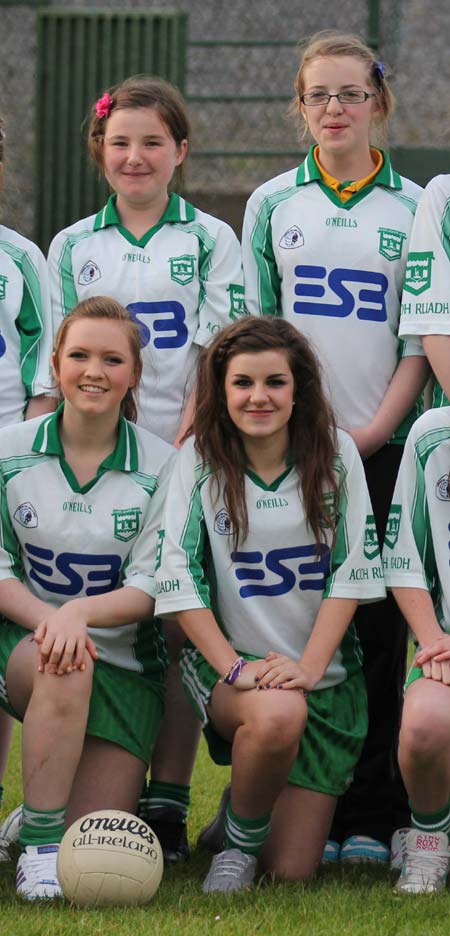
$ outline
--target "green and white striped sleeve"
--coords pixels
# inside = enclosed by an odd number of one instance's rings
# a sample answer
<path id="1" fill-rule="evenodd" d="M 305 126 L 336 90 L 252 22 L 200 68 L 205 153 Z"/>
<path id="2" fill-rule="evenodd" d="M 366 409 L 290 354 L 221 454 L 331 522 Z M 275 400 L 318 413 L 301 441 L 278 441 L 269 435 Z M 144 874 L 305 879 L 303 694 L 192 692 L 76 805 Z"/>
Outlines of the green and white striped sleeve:
<path id="1" fill-rule="evenodd" d="M 3 473 L 0 467 L 0 580 L 12 578 L 16 578 L 22 581 L 24 577 L 24 571 L 21 554 L 20 546 L 14 531 L 8 506 L 6 491 L 6 485 Z"/>
<path id="2" fill-rule="evenodd" d="M 192 440 L 188 440 L 177 455 L 166 497 L 162 528 L 159 533 L 160 541 L 156 572 L 156 614 L 172 615 L 178 611 L 211 607 L 209 585 L 205 572 L 204 563 L 207 534 L 200 491 L 209 474 L 201 470 Z"/>
<path id="3" fill-rule="evenodd" d="M 28 398 L 50 393 L 52 385 L 50 370 L 50 361 L 53 344 L 53 335 L 47 265 L 44 257 L 38 247 L 30 244 L 30 249 L 23 252 L 19 263 L 23 279 L 23 290 L 21 306 L 16 321 L 20 342 L 20 364 L 22 381 Z"/>
<path id="4" fill-rule="evenodd" d="M 53 321 L 53 330 L 55 335 L 63 319 L 74 307 L 78 303 L 78 298 L 72 268 L 72 257 L 73 239 L 63 230 L 53 240 L 50 246 L 48 257 L 48 262 L 51 304 Z"/>
<path id="5" fill-rule="evenodd" d="M 242 237 L 242 251 L 244 275 L 245 297 L 245 303 L 248 313 L 254 315 L 281 315 L 280 299 L 281 293 L 281 286 L 272 244 L 271 217 L 272 204 L 270 198 L 264 196 L 260 189 L 257 189 L 250 198 L 247 204 L 244 217 Z"/>
<path id="6" fill-rule="evenodd" d="M 338 518 L 335 542 L 331 555 L 330 570 L 325 587 L 324 598 L 358 598 L 360 602 L 380 600 L 386 597 L 380 551 L 375 522 L 362 462 L 355 445 L 348 435 L 339 431 L 340 450 L 335 459 L 336 470 L 339 480 Z"/>
<path id="7" fill-rule="evenodd" d="M 423 416 L 408 435 L 396 483 L 386 529 L 383 552 L 384 575 L 388 587 L 408 587 L 424 589 L 431 592 L 435 581 L 436 564 L 427 498 L 424 463 L 419 451 L 421 443 L 426 442 L 426 435 L 430 436 L 431 444 L 436 445 L 436 433 L 424 433 L 422 440 L 418 435 L 418 425 L 423 425 Z"/>
<path id="8" fill-rule="evenodd" d="M 202 216 L 200 213 L 200 220 L 191 226 L 199 241 L 199 325 L 195 338 L 195 344 L 205 346 L 218 331 L 245 313 L 242 266 L 240 245 L 232 229 L 221 221 L 216 225 L 201 223 Z"/>

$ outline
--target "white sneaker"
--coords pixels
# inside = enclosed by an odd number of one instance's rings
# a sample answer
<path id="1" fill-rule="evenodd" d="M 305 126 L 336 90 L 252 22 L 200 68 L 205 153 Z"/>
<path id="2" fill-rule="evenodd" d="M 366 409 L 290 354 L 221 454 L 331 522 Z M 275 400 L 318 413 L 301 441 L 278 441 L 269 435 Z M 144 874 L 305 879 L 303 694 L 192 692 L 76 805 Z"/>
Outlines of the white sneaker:
<path id="1" fill-rule="evenodd" d="M 10 846 L 18 844 L 20 831 L 23 821 L 23 817 L 22 804 L 21 804 L 9 814 L 0 826 L 0 862 L 10 861 L 11 857 L 9 850 Z"/>
<path id="2" fill-rule="evenodd" d="M 415 829 L 411 829 L 406 838 L 406 853 L 403 863 L 402 872 L 394 890 L 400 893 L 431 893 L 440 891 L 444 889 L 449 868 L 448 837 L 446 833 L 425 833 Z"/>
<path id="3" fill-rule="evenodd" d="M 401 871 L 404 859 L 406 855 L 406 841 L 410 828 L 403 827 L 398 829 L 394 832 L 391 840 L 390 859 L 390 867 L 393 872 L 397 870 Z"/>
<path id="4" fill-rule="evenodd" d="M 221 892 L 227 893 L 251 887 L 256 873 L 257 861 L 256 857 L 242 852 L 238 849 L 228 849 L 215 856 L 212 861 L 209 871 L 202 885 L 203 893 Z"/>
<path id="5" fill-rule="evenodd" d="M 41 898 L 51 899 L 63 896 L 61 888 L 57 877 L 56 864 L 59 847 L 58 843 L 49 845 L 28 846 L 19 858 L 16 871 L 16 888 L 17 894 L 29 900 Z"/>
<path id="6" fill-rule="evenodd" d="M 231 794 L 231 785 L 229 784 L 224 788 L 216 815 L 212 819 L 201 831 L 197 840 L 197 845 L 205 848 L 214 853 L 223 851 L 225 836 L 225 822 L 227 809 Z"/>

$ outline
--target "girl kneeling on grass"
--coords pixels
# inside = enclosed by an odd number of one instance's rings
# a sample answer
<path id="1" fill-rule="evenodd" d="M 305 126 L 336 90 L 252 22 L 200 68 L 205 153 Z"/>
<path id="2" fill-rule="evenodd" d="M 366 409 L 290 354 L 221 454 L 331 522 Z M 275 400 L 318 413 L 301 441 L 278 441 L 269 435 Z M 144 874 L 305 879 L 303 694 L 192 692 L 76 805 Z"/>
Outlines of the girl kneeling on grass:
<path id="1" fill-rule="evenodd" d="M 449 568 L 450 490 L 450 406 L 427 411 L 414 425 L 409 435 L 399 472 L 385 538 L 384 559 L 386 579 L 416 639 L 419 648 L 407 680 L 400 736 L 399 763 L 411 804 L 412 828 L 407 836 L 402 872 L 397 885 L 397 891 L 411 893 L 428 893 L 444 889 L 449 865 L 450 803 L 450 593 Z"/>
<path id="2" fill-rule="evenodd" d="M 331 410 L 323 395 L 318 364 L 304 336 L 281 318 L 247 318 L 223 330 L 201 356 L 198 379 L 198 403 L 191 437 L 178 455 L 166 502 L 160 567 L 157 571 L 158 611 L 177 616 L 190 641 L 181 654 L 185 688 L 202 721 L 214 761 L 232 764 L 231 802 L 227 809 L 225 850 L 215 857 L 203 886 L 205 892 L 238 890 L 251 884 L 258 867 L 283 879 L 311 878 L 320 861 L 338 797 L 348 787 L 367 729 L 366 695 L 352 619 L 359 599 L 383 598 L 384 590 L 376 532 L 360 458 L 351 437 L 335 428 Z"/>
<path id="3" fill-rule="evenodd" d="M 23 722 L 23 749 L 24 819 L 20 835 L 22 853 L 17 866 L 17 891 L 28 899 L 61 895 L 56 873 L 56 856 L 65 825 L 97 808 L 135 809 L 163 710 L 165 655 L 159 628 L 153 622 L 153 565 L 163 477 L 171 446 L 131 423 L 137 413 L 133 393 L 140 379 L 141 367 L 139 330 L 123 307 L 110 298 L 96 297 L 79 304 L 58 329 L 52 368 L 63 399 L 55 414 L 0 430 L 1 547 L 0 552 L 0 705 Z"/>

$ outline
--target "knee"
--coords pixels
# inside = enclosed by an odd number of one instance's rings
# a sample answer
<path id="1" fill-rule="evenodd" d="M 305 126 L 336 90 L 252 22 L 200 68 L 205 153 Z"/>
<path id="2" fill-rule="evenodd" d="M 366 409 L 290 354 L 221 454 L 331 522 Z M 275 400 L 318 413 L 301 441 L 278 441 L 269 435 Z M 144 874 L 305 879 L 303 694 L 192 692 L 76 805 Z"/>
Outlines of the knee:
<path id="1" fill-rule="evenodd" d="M 300 738 L 306 722 L 306 707 L 275 704 L 266 706 L 263 711 L 255 715 L 249 724 L 249 728 L 253 738 L 261 748 L 270 753 L 277 754 L 299 743 Z"/>
<path id="2" fill-rule="evenodd" d="M 436 753 L 441 754 L 443 749 L 450 745 L 450 723 L 447 714 L 433 709 L 431 712 L 428 706 L 415 705 L 410 707 L 402 721 L 399 742 L 399 759 L 409 758 L 425 760 L 432 757 Z"/>
<path id="3" fill-rule="evenodd" d="M 34 681 L 31 702 L 35 705 L 41 706 L 47 717 L 70 718 L 84 712 L 89 705 L 92 686 L 94 668 L 92 659 L 89 657 L 86 661 L 86 667 L 84 671 L 78 670 L 62 676 L 45 673 L 37 673 Z"/>
<path id="4" fill-rule="evenodd" d="M 288 856 L 284 856 L 279 858 L 265 863 L 261 861 L 261 870 L 268 879 L 274 882 L 308 882 L 312 880 L 317 870 L 317 866 L 307 861 L 306 862 L 294 857 L 290 860 Z"/>

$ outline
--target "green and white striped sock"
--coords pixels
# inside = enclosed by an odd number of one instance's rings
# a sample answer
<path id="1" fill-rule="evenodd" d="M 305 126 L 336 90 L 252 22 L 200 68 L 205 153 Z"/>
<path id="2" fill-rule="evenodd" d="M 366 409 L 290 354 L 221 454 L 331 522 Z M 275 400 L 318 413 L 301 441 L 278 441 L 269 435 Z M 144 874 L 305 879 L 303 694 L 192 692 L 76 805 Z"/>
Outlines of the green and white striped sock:
<path id="1" fill-rule="evenodd" d="M 434 833 L 443 832 L 449 835 L 450 831 L 450 801 L 440 810 L 433 813 L 420 813 L 414 809 L 413 805 L 410 802 L 411 812 L 411 819 L 412 827 L 427 833 Z"/>
<path id="2" fill-rule="evenodd" d="M 59 843 L 64 835 L 65 828 L 64 824 L 66 811 L 66 807 L 54 810 L 39 810 L 29 807 L 25 802 L 23 805 L 23 823 L 20 830 L 19 842 L 22 850 L 29 846 L 33 846 Z"/>
<path id="3" fill-rule="evenodd" d="M 187 816 L 188 810 L 190 803 L 190 786 L 172 783 L 155 781 L 151 780 L 148 785 L 147 796 L 147 814 L 150 821 L 152 812 L 162 809 L 173 809 L 180 813 L 184 820 Z"/>
<path id="4" fill-rule="evenodd" d="M 262 847 L 269 832 L 271 814 L 270 812 L 253 819 L 247 819 L 237 816 L 233 811 L 230 804 L 228 804 L 225 823 L 225 849 L 237 848 L 244 853 L 257 856 Z"/>

